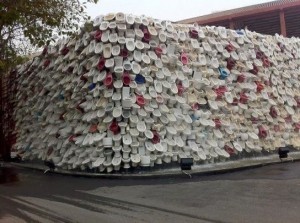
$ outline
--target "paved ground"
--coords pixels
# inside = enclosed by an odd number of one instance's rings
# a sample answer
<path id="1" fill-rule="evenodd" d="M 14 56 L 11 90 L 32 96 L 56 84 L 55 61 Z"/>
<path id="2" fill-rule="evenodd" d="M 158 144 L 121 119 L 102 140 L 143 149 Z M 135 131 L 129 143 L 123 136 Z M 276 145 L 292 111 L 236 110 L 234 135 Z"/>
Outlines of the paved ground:
<path id="1" fill-rule="evenodd" d="M 99 179 L 75 177 L 50 174 L 45 175 L 38 171 L 17 169 L 19 182 L 0 184 L 0 222 L 86 222 L 90 223 L 117 222 L 199 222 L 267 222 L 273 223 L 280 222 L 299 222 L 300 216 L 300 162 L 284 163 L 230 173 L 189 178 L 143 179 L 136 180 L 112 179 Z"/>

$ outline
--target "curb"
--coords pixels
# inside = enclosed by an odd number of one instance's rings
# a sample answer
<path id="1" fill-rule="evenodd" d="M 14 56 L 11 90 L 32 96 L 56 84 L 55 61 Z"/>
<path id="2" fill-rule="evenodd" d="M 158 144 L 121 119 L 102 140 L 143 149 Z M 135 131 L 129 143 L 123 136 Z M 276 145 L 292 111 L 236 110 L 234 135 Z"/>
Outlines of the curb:
<path id="1" fill-rule="evenodd" d="M 278 155 L 271 155 L 263 157 L 248 158 L 246 159 L 209 164 L 197 165 L 193 167 L 191 171 L 185 171 L 185 175 L 180 169 L 180 167 L 176 168 L 168 169 L 163 169 L 152 171 L 145 171 L 133 173 L 91 173 L 75 171 L 63 170 L 55 169 L 57 170 L 50 170 L 47 172 L 63 175 L 92 178 L 119 179 L 143 179 L 147 178 L 151 179 L 155 178 L 182 177 L 187 177 L 187 175 L 195 176 L 220 174 L 224 173 L 237 171 L 254 168 L 275 164 L 296 161 L 300 161 L 300 152 L 290 152 L 289 155 L 290 159 L 282 161 L 278 158 Z M 28 163 L 12 163 L 3 163 L 0 166 L 13 167 L 42 171 L 49 170 L 45 166 Z"/>

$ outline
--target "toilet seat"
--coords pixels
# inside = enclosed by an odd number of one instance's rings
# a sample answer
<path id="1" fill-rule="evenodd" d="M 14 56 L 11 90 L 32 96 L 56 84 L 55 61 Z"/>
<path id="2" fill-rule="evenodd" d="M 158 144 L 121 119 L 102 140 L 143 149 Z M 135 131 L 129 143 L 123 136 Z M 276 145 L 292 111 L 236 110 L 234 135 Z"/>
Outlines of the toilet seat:
<path id="1" fill-rule="evenodd" d="M 132 138 L 130 134 L 125 134 L 127 135 L 123 135 L 122 138 L 123 144 L 129 146 L 132 142 Z"/>

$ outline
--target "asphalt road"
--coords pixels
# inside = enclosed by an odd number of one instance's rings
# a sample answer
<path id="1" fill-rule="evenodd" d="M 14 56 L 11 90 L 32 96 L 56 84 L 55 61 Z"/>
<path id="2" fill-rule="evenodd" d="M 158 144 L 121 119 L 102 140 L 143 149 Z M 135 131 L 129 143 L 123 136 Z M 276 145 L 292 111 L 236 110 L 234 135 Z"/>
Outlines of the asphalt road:
<path id="1" fill-rule="evenodd" d="M 0 187 L 0 222 L 83 222 L 87 223 L 100 222 L 118 223 L 161 222 L 195 222 L 199 223 L 204 222 L 222 223 L 229 222 L 256 222 L 273 223 L 300 222 L 300 162 L 284 163 L 236 172 L 214 175 L 189 178 L 165 179 L 126 180 L 106 179 L 96 179 L 47 174 L 35 171 L 17 169 L 17 182 L 1 182 Z"/>

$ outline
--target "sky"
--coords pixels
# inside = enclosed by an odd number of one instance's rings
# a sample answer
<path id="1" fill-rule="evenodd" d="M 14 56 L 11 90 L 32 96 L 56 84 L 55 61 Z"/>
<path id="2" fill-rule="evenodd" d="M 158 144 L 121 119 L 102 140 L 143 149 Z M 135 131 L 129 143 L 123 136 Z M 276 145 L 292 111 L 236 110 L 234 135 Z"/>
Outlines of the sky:
<path id="1" fill-rule="evenodd" d="M 99 15 L 104 15 L 111 12 L 117 12 L 130 13 L 136 15 L 144 15 L 152 17 L 157 19 L 175 21 L 199 16 L 209 14 L 213 12 L 221 11 L 236 8 L 242 7 L 255 4 L 258 4 L 271 1 L 272 0 L 99 0 L 99 3 L 97 5 L 93 4 L 87 4 L 87 13 L 93 18 Z"/>

